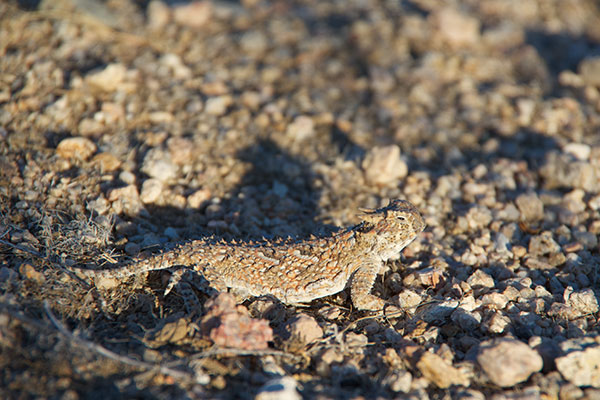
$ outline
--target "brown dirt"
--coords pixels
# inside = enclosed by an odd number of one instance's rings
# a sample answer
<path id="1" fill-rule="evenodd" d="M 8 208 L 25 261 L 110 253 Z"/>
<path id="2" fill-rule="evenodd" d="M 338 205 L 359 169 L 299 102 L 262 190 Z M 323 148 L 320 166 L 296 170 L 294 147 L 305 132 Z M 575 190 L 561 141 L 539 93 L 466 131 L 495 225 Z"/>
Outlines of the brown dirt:
<path id="1" fill-rule="evenodd" d="M 434 1 L 262 1 L 181 3 L 169 6 L 157 1 L 65 0 L 0 2 L 0 398 L 249 398 L 267 395 L 266 383 L 286 375 L 304 398 L 505 398 L 598 398 L 600 381 L 580 382 L 557 359 L 600 347 L 598 300 L 600 204 L 600 8 L 593 0 L 477 1 L 449 2 L 443 7 Z M 346 292 L 302 307 L 285 306 L 267 299 L 253 299 L 228 312 L 227 333 L 203 332 L 207 295 L 194 289 L 202 307 L 188 312 L 179 293 L 164 294 L 169 272 L 137 276 L 111 287 L 96 287 L 71 275 L 63 266 L 109 267 L 179 240 L 211 236 L 240 239 L 317 234 L 357 222 L 357 208 L 380 206 L 395 197 L 408 199 L 423 211 L 428 227 L 376 283 L 375 294 L 403 307 L 398 315 L 352 311 Z M 498 376 L 480 355 L 483 348 L 493 352 L 500 336 L 503 345 L 544 360 L 543 366 L 514 359 L 509 371 L 524 370 L 522 378 Z M 292 334 L 299 319 L 321 338 Z M 252 335 L 268 340 L 268 349 L 253 350 Z M 225 340 L 243 343 L 243 350 L 214 345 Z"/>

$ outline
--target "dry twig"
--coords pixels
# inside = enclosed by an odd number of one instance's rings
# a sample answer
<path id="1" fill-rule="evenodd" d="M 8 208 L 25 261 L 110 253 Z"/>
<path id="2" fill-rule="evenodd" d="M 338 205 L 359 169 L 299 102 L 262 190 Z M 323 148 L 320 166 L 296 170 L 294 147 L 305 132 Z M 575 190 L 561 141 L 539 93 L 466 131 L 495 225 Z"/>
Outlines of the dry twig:
<path id="1" fill-rule="evenodd" d="M 48 302 L 44 302 L 44 308 L 47 315 L 58 331 L 76 344 L 103 356 L 121 363 L 124 364 L 154 372 L 163 374 L 172 377 L 177 380 L 194 381 L 194 375 L 185 371 L 177 370 L 171 368 L 163 365 L 154 364 L 133 359 L 113 352 L 99 345 L 79 337 L 73 334 L 69 331 L 66 328 L 54 315 L 51 310 Z"/>

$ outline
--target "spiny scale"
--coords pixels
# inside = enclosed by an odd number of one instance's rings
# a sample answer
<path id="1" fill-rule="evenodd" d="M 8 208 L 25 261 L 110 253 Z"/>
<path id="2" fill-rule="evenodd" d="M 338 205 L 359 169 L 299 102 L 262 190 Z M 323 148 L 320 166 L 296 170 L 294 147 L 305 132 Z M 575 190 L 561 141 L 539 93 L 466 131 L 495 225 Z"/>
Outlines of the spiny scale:
<path id="1" fill-rule="evenodd" d="M 362 210 L 361 223 L 330 236 L 300 241 L 277 239 L 273 241 L 253 242 L 194 240 L 177 245 L 172 249 L 139 261 L 113 269 L 97 270 L 76 269 L 77 273 L 89 278 L 105 277 L 118 279 L 143 272 L 181 266 L 192 269 L 202 274 L 216 290 L 221 291 L 231 288 L 242 297 L 272 295 L 289 304 L 311 301 L 315 299 L 334 294 L 350 285 L 352 302 L 356 308 L 374 310 L 383 308 L 384 301 L 370 294 L 374 280 L 388 259 L 396 255 L 424 229 L 425 224 L 419 212 L 411 203 L 401 200 L 392 200 L 388 206 L 372 210 Z"/>

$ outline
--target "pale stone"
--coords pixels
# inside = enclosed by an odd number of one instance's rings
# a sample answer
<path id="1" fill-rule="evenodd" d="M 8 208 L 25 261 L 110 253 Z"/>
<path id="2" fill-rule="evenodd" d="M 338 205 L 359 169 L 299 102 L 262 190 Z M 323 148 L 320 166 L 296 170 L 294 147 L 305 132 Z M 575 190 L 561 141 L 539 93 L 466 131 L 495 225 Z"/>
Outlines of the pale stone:
<path id="1" fill-rule="evenodd" d="M 362 167 L 365 173 L 366 181 L 372 184 L 384 186 L 393 185 L 397 185 L 400 179 L 404 178 L 408 173 L 408 167 L 406 163 L 401 157 L 400 147 L 396 145 L 391 145 L 383 147 L 374 147 L 368 152 L 362 163 Z"/>
<path id="2" fill-rule="evenodd" d="M 73 159 L 86 160 L 93 154 L 94 154 L 97 148 L 95 144 L 90 140 L 86 138 L 78 137 L 73 137 L 64 139 L 59 143 L 56 150 L 58 155 L 63 158 L 68 159 Z"/>

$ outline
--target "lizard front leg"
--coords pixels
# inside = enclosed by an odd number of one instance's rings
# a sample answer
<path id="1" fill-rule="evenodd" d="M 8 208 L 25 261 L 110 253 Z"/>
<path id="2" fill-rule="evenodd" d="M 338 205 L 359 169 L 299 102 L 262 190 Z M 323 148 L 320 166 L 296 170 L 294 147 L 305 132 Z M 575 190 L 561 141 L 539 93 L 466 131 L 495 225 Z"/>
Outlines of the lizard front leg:
<path id="1" fill-rule="evenodd" d="M 366 310 L 379 310 L 383 309 L 385 302 L 381 299 L 375 296 L 370 293 L 381 265 L 374 263 L 364 263 L 352 275 L 350 287 L 351 293 L 351 297 L 353 304 L 357 309 Z"/>

